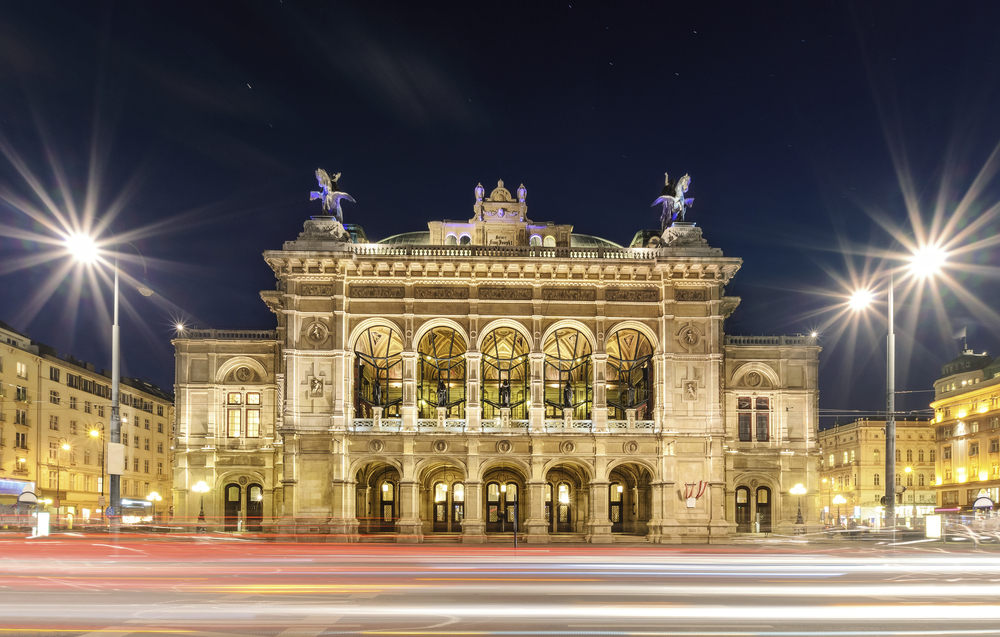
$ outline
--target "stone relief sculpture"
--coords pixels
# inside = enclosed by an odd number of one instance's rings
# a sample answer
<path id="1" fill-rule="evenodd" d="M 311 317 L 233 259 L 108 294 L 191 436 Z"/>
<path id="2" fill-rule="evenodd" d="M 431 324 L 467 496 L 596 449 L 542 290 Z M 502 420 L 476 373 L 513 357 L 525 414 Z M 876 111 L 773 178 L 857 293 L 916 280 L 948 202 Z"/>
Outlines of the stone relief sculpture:
<path id="1" fill-rule="evenodd" d="M 321 199 L 324 211 L 333 216 L 342 224 L 343 220 L 341 205 L 341 200 L 345 199 L 353 203 L 357 203 L 349 194 L 340 191 L 338 183 L 341 173 L 336 173 L 331 177 L 324 169 L 316 169 L 316 177 L 321 191 L 310 191 L 310 200 Z"/>
<path id="2" fill-rule="evenodd" d="M 564 407 L 568 408 L 573 407 L 574 397 L 574 391 L 568 379 L 563 390 L 563 403 Z"/>
<path id="3" fill-rule="evenodd" d="M 499 391 L 500 406 L 503 408 L 510 408 L 510 385 L 508 379 L 502 379 Z"/>
<path id="4" fill-rule="evenodd" d="M 437 404 L 439 408 L 448 406 L 449 391 L 443 379 L 439 379 L 437 390 Z"/>
<path id="5" fill-rule="evenodd" d="M 310 379 L 310 391 L 312 396 L 321 396 L 323 388 L 323 383 L 322 379 L 313 377 L 315 378 Z"/>
<path id="6" fill-rule="evenodd" d="M 685 198 L 691 179 L 689 174 L 685 174 L 674 184 L 670 184 L 669 175 L 665 172 L 665 185 L 660 197 L 653 202 L 652 207 L 662 205 L 661 220 L 661 230 L 665 230 L 667 226 L 676 221 L 684 221 L 686 208 L 693 204 L 693 198 Z M 674 194 L 669 194 L 672 190 Z"/>

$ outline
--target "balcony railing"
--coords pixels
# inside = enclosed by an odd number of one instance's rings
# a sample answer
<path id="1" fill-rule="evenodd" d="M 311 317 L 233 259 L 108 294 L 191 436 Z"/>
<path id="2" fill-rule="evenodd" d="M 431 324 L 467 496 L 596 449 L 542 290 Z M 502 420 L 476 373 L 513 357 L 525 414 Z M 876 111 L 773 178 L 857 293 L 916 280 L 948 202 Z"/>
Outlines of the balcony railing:
<path id="1" fill-rule="evenodd" d="M 471 245 L 457 246 L 358 244 L 343 244 L 342 249 L 358 255 L 369 256 L 461 257 L 512 258 L 525 258 L 546 259 L 550 258 L 567 259 L 653 260 L 660 254 L 669 254 L 668 250 L 649 248 L 623 248 L 601 247 L 590 248 L 572 247 L 516 246 L 475 246 Z"/>
<path id="2" fill-rule="evenodd" d="M 210 329 L 186 329 L 181 336 L 191 339 L 245 340 L 272 340 L 276 338 L 276 330 L 232 330 Z"/>
<path id="3" fill-rule="evenodd" d="M 726 335 L 725 340 L 725 345 L 744 346 L 793 346 L 812 345 L 816 344 L 815 338 L 803 335 L 745 336 L 736 335 Z"/>

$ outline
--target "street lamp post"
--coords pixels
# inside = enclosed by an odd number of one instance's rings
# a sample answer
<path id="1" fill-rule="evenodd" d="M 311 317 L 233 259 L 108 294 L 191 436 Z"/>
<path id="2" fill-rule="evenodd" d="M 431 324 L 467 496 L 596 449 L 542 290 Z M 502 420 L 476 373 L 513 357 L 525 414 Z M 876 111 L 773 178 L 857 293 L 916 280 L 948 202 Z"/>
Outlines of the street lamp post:
<path id="1" fill-rule="evenodd" d="M 162 496 L 160 496 L 155 490 L 148 495 L 146 499 L 152 503 L 152 521 L 154 525 L 156 522 L 156 510 L 155 512 L 156 502 L 157 502 L 162 500 Z"/>
<path id="2" fill-rule="evenodd" d="M 800 482 L 790 489 L 790 493 L 798 496 L 797 518 L 795 524 L 800 525 L 804 525 L 801 506 L 802 496 L 808 491 Z"/>
<path id="3" fill-rule="evenodd" d="M 100 505 L 102 519 L 104 516 L 105 504 L 104 500 L 105 476 L 105 469 L 107 460 L 106 456 L 104 430 L 104 426 L 102 423 L 98 423 L 100 426 L 100 430 L 96 429 L 91 429 L 89 433 L 90 436 L 96 438 L 100 437 L 101 445 L 101 449 L 100 453 L 101 461 L 101 485 L 100 496 L 101 500 Z"/>
<path id="4" fill-rule="evenodd" d="M 832 502 L 837 505 L 837 526 L 841 525 L 840 505 L 846 503 L 846 499 L 840 494 L 838 494 L 833 498 Z"/>
<path id="5" fill-rule="evenodd" d="M 206 532 L 204 506 L 204 494 L 210 490 L 205 481 L 200 481 L 191 487 L 194 491 L 200 494 L 200 510 L 198 520 L 198 525 L 195 532 L 202 533 Z"/>
<path id="6" fill-rule="evenodd" d="M 59 518 L 59 510 L 61 506 L 61 452 L 70 450 L 71 446 L 67 443 L 65 438 L 60 438 L 58 442 L 62 443 L 57 447 L 56 453 L 57 465 L 57 485 L 55 501 L 56 517 L 55 522 L 55 526 L 58 526 Z"/>

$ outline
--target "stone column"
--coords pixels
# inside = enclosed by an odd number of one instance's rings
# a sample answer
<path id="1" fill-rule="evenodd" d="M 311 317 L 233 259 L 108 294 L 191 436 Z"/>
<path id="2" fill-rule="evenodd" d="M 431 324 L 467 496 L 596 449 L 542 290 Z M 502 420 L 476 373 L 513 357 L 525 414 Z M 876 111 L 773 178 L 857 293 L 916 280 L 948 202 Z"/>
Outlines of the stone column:
<path id="1" fill-rule="evenodd" d="M 402 426 L 402 431 L 415 431 L 418 412 L 416 402 L 416 374 L 417 352 L 413 351 L 403 351 L 402 356 L 403 375 L 402 382 L 402 404 L 401 408 Z"/>
<path id="2" fill-rule="evenodd" d="M 485 523 L 483 519 L 483 484 L 478 478 L 468 479 L 465 483 L 465 516 L 462 527 L 462 543 L 481 544 L 486 542 L 485 529 Z"/>
<path id="3" fill-rule="evenodd" d="M 545 519 L 544 510 L 544 499 L 546 483 L 544 479 L 530 479 L 526 485 L 526 504 L 524 528 L 525 541 L 532 543 L 545 543 L 549 542 L 548 526 Z"/>
<path id="4" fill-rule="evenodd" d="M 479 431 L 481 419 L 480 392 L 480 379 L 481 353 L 470 349 L 466 354 L 467 379 L 466 384 L 466 407 L 467 431 Z"/>
<path id="5" fill-rule="evenodd" d="M 419 503 L 420 487 L 419 483 L 411 479 L 401 480 L 398 487 L 400 502 L 400 516 L 396 524 L 398 534 L 396 539 L 397 543 L 419 543 L 423 540 L 422 523 L 420 518 Z"/>
<path id="6" fill-rule="evenodd" d="M 532 352 L 529 354 L 531 379 L 530 381 L 531 395 L 531 406 L 529 418 L 529 431 L 535 433 L 544 431 L 544 415 L 545 411 L 544 396 L 544 352 Z"/>
<path id="7" fill-rule="evenodd" d="M 609 517 L 608 507 L 609 495 L 609 481 L 596 479 L 590 482 L 590 501 L 589 514 L 587 520 L 587 541 L 594 543 L 610 543 L 614 541 L 611 531 L 612 524 Z"/>
<path id="8" fill-rule="evenodd" d="M 606 398 L 606 364 L 608 356 L 606 353 L 594 354 L 593 355 L 594 370 L 593 391 L 593 405 L 592 414 L 593 430 L 599 432 L 607 431 L 607 411 L 608 413 Z"/>

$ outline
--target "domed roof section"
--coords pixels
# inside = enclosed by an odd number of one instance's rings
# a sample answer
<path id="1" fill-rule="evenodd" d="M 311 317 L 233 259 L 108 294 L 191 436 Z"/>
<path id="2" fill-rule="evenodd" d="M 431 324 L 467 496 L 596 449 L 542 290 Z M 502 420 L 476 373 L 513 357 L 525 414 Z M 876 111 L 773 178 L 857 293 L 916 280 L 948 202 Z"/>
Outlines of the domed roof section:
<path id="1" fill-rule="evenodd" d="M 957 374 L 969 372 L 984 369 L 990 364 L 991 360 L 987 354 L 976 354 L 967 349 L 958 357 L 942 366 L 941 371 L 941 378 Z"/>
<path id="2" fill-rule="evenodd" d="M 591 248 L 611 248 L 622 249 L 623 247 L 611 241 L 598 237 L 590 235 L 573 233 L 570 238 L 570 243 L 571 247 Z"/>
<path id="3" fill-rule="evenodd" d="M 1000 358 L 996 359 L 984 368 L 983 371 L 984 380 L 989 380 L 993 378 L 1000 377 Z"/>
<path id="4" fill-rule="evenodd" d="M 416 231 L 414 232 L 402 233 L 388 237 L 377 242 L 378 244 L 395 245 L 428 245 L 430 238 L 430 231 Z"/>

